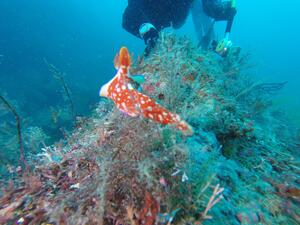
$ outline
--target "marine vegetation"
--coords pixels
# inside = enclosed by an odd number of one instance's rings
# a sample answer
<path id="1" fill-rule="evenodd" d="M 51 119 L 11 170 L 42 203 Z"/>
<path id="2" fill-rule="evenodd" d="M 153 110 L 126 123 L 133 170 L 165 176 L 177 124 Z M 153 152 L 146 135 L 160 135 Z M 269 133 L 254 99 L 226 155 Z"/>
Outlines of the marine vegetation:
<path id="1" fill-rule="evenodd" d="M 19 149 L 20 153 L 20 161 L 25 164 L 26 164 L 24 152 L 23 142 L 22 138 L 21 125 L 20 117 L 16 110 L 8 101 L 4 96 L 0 95 L 0 99 L 3 103 L 6 108 L 12 113 L 15 118 L 17 134 L 18 138 Z"/>
<path id="2" fill-rule="evenodd" d="M 61 98 L 54 98 L 58 101 L 48 102 L 46 97 L 43 102 L 50 103 L 42 106 L 40 104 L 38 110 L 34 107 L 39 104 L 34 101 L 27 101 L 26 98 L 19 98 L 18 101 L 12 99 L 10 94 L 0 89 L 0 174 L 0 183 L 11 175 L 14 176 L 13 172 L 17 170 L 20 171 L 27 168 L 25 158 L 26 153 L 36 154 L 40 153 L 40 150 L 48 144 L 58 140 L 65 135 L 72 127 L 76 122 L 80 123 L 85 118 L 77 116 L 73 102 L 71 92 L 65 80 L 65 74 L 59 70 L 53 65 L 49 63 L 44 59 L 45 63 L 49 70 L 49 75 L 56 79 L 50 79 L 53 84 L 48 83 L 47 87 L 51 89 L 51 93 L 55 92 L 59 93 L 58 88 L 62 88 Z M 12 165 L 20 165 L 16 168 L 13 168 Z M 58 86 L 56 80 L 58 80 L 61 86 Z M 37 90 L 35 93 L 39 93 Z"/>
<path id="3" fill-rule="evenodd" d="M 62 86 L 66 97 L 69 102 L 70 107 L 70 111 L 74 119 L 76 115 L 74 105 L 69 88 L 66 83 L 64 77 L 64 73 L 63 73 L 57 69 L 54 65 L 49 63 L 45 58 L 44 61 L 52 75 L 52 76 L 60 82 Z"/>
<path id="4" fill-rule="evenodd" d="M 162 33 L 154 50 L 147 58 L 140 57 L 125 68 L 132 74 L 143 75 L 145 79 L 141 86 L 141 94 L 152 100 L 163 109 L 178 115 L 193 128 L 193 135 L 187 136 L 175 127 L 163 125 L 158 119 L 153 121 L 151 117 L 138 116 L 132 117 L 125 107 L 121 109 L 122 102 L 102 98 L 91 116 L 77 125 L 73 132 L 55 145 L 42 147 L 41 153 L 26 156 L 32 171 L 22 174 L 17 174 L 17 178 L 5 184 L 0 201 L 0 224 L 128 224 L 132 225 L 173 224 L 300 224 L 299 135 L 297 129 L 291 126 L 282 111 L 273 105 L 274 93 L 283 88 L 284 84 L 265 84 L 258 82 L 250 75 L 248 55 L 242 55 L 240 48 L 234 48 L 226 58 L 221 58 L 210 51 L 200 51 L 190 40 L 167 33 Z"/>

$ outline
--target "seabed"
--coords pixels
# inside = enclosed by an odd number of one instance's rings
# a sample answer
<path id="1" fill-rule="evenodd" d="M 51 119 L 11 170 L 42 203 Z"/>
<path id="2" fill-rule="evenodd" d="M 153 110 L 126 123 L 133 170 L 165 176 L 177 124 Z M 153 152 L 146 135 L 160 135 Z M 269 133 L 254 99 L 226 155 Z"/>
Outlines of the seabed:
<path id="1" fill-rule="evenodd" d="M 249 55 L 242 54 L 241 49 L 235 47 L 226 58 L 221 58 L 211 51 L 203 52 L 187 39 L 177 37 L 173 34 L 162 33 L 155 50 L 146 58 L 138 58 L 132 65 L 131 74 L 144 74 L 143 93 L 156 100 L 167 109 L 180 115 L 194 128 L 193 136 L 185 136 L 173 127 L 160 125 L 144 118 L 132 118 L 122 113 L 108 100 L 101 100 L 91 117 L 76 123 L 76 127 L 67 138 L 51 146 L 44 147 L 38 155 L 26 155 L 30 170 L 17 174 L 15 179 L 5 185 L 0 202 L 0 224 L 112 224 L 116 225 L 189 224 L 300 224 L 300 195 L 299 162 L 300 134 L 287 119 L 284 113 L 273 104 L 274 95 L 285 85 L 279 84 L 262 83 L 254 79 L 249 68 Z"/>

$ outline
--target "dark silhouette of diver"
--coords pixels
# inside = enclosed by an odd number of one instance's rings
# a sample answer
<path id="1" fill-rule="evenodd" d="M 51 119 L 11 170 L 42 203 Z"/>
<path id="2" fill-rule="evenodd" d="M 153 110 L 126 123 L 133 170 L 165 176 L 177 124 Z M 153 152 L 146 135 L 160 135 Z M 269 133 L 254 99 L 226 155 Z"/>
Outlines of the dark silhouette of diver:
<path id="1" fill-rule="evenodd" d="M 210 44 L 213 37 L 213 29 L 215 21 L 227 21 L 224 39 L 215 44 L 214 48 L 217 53 L 223 56 L 225 56 L 232 44 L 229 38 L 229 33 L 230 33 L 236 11 L 236 5 L 235 0 L 128 0 L 128 5 L 123 15 L 123 20 L 122 24 L 123 28 L 132 34 L 144 40 L 146 45 L 145 53 L 148 54 L 155 45 L 159 32 L 166 27 L 180 28 L 184 23 L 189 14 L 190 10 L 192 11 L 193 20 L 199 41 L 199 45 L 206 50 Z"/>

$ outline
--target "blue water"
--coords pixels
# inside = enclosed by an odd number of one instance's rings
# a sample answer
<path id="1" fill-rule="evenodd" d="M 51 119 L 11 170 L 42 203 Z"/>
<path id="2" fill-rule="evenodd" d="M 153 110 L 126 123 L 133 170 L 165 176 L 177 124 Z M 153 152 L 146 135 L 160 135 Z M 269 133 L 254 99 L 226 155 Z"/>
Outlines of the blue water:
<path id="1" fill-rule="evenodd" d="M 125 45 L 138 56 L 144 50 L 142 41 L 132 36 L 122 29 L 121 25 L 122 13 L 128 1 L 108 2 L 104 3 L 94 0 L 88 2 L 48 0 L 42 1 L 10 0 L 12 1 L 0 1 L 0 26 L 1 30 L 0 43 L 0 88 L 8 93 L 10 97 L 20 102 L 24 113 L 31 115 L 36 111 L 57 103 L 60 99 L 60 95 L 55 87 L 55 83 L 51 86 L 52 77 L 48 73 L 42 58 L 45 58 L 66 73 L 66 80 L 69 85 L 76 103 L 78 114 L 85 114 L 89 112 L 89 107 L 99 100 L 97 95 L 99 87 L 115 72 L 112 66 L 112 60 L 117 50 L 121 45 Z M 289 80 L 289 84 L 283 93 L 287 96 L 284 100 L 288 106 L 288 110 L 295 111 L 300 108 L 299 93 L 300 68 L 297 57 L 300 51 L 300 46 L 297 42 L 300 38 L 300 26 L 297 13 L 300 6 L 299 1 L 293 0 L 283 2 L 277 1 L 238 1 L 238 13 L 235 20 L 231 37 L 234 43 L 242 47 L 244 51 L 250 51 L 256 64 L 257 77 L 271 81 Z M 195 38 L 191 17 L 179 33 Z M 218 24 L 220 31 L 224 29 L 224 24 Z"/>
<path id="2" fill-rule="evenodd" d="M 300 2 L 296 0 L 278 1 L 269 0 L 265 1 L 253 0 L 255 1 L 243 1 L 239 3 L 240 12 L 237 16 L 236 25 L 233 32 L 234 38 L 239 45 L 253 53 L 256 61 L 258 62 L 258 71 L 257 76 L 262 79 L 275 80 L 279 81 L 285 80 L 289 81 L 288 85 L 282 94 L 286 96 L 284 102 L 287 108 L 293 115 L 298 114 L 300 107 L 300 101 L 298 96 L 300 96 L 300 66 L 298 60 L 300 50 L 300 46 L 298 42 L 300 39 L 300 31 L 299 14 Z M 299 117 L 296 123 L 300 123 Z"/>

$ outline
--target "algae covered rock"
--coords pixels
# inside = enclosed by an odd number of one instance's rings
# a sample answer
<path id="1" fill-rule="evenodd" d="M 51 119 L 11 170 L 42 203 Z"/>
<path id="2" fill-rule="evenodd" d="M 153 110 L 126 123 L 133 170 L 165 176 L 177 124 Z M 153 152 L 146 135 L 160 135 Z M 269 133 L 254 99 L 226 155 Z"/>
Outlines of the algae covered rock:
<path id="1" fill-rule="evenodd" d="M 131 66 L 131 73 L 145 75 L 145 81 L 142 85 L 143 93 L 158 101 L 161 105 L 178 114 L 193 126 L 194 136 L 186 137 L 172 127 L 166 127 L 142 118 L 133 118 L 119 112 L 109 100 L 101 100 L 92 116 L 77 126 L 69 137 L 61 142 L 43 149 L 43 153 L 34 158 L 33 170 L 15 181 L 16 185 L 7 187 L 0 201 L 0 223 L 13 224 L 88 224 L 265 224 L 279 224 L 289 220 L 289 224 L 299 224 L 299 169 L 299 143 L 296 138 L 296 131 L 290 128 L 283 115 L 275 112 L 272 106 L 272 97 L 266 88 L 271 87 L 257 82 L 244 74 L 248 59 L 237 50 L 225 59 L 219 57 L 212 52 L 203 52 L 196 48 L 188 39 L 176 37 L 172 34 L 162 33 L 155 49 L 147 58 L 140 58 Z"/>

